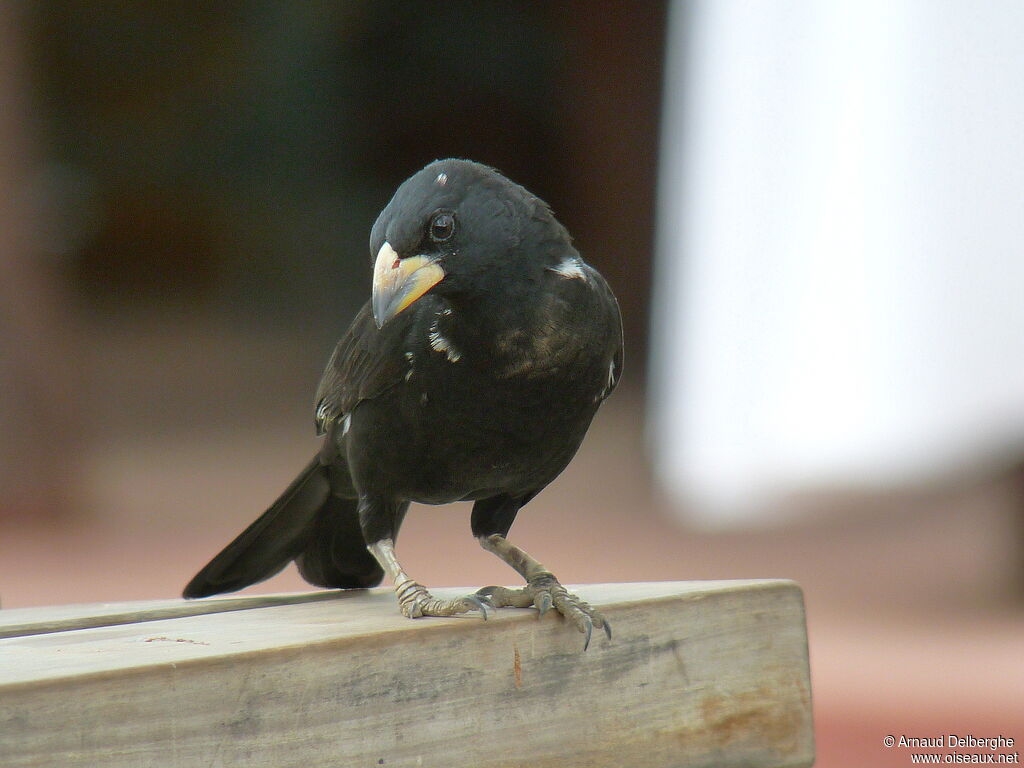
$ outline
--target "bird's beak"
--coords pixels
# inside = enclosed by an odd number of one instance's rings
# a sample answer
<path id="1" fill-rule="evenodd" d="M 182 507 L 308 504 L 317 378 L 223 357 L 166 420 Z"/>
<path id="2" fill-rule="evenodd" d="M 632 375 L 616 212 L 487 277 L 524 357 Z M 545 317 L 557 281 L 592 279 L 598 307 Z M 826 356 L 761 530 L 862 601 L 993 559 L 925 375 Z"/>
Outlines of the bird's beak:
<path id="1" fill-rule="evenodd" d="M 374 319 L 378 328 L 400 313 L 414 302 L 445 277 L 445 273 L 433 257 L 418 255 L 401 258 L 388 242 L 384 242 L 375 260 L 372 290 L 372 307 Z"/>

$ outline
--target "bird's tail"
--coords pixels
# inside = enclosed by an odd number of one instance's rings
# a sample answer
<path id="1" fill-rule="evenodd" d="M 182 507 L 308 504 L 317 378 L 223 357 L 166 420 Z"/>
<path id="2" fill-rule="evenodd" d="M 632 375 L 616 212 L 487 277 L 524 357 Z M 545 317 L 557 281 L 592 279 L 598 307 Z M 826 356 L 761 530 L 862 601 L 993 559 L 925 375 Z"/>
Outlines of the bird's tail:
<path id="1" fill-rule="evenodd" d="M 315 457 L 270 508 L 212 559 L 186 586 L 183 593 L 184 598 L 198 598 L 238 590 L 274 576 L 294 559 L 305 580 L 319 586 L 333 588 L 354 588 L 375 586 L 383 579 L 383 572 L 366 548 L 359 524 L 356 499 L 343 499 L 332 494 L 328 469 Z"/>

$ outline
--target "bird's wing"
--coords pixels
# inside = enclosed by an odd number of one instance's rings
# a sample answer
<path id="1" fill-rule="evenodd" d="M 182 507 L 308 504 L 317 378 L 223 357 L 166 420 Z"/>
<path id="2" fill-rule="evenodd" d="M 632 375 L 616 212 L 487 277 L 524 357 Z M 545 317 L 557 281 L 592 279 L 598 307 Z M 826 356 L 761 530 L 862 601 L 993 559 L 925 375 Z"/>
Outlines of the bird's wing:
<path id="1" fill-rule="evenodd" d="M 615 332 L 609 335 L 608 339 L 610 358 L 607 383 L 599 396 L 601 400 L 607 398 L 617 385 L 622 373 L 624 353 L 623 331 L 621 317 L 617 300 L 604 278 L 599 272 L 588 265 L 584 265 L 584 270 L 588 277 L 589 282 L 600 296 L 602 305 L 609 316 L 609 322 L 615 327 Z"/>
<path id="2" fill-rule="evenodd" d="M 345 335 L 338 343 L 328 363 L 317 389 L 315 418 L 318 434 L 324 434 L 334 422 L 350 412 L 358 402 L 373 397 L 402 381 L 409 365 L 401 351 L 401 341 L 408 327 L 408 318 L 399 318 L 378 330 L 372 316 L 371 304 L 367 302 L 354 319 Z"/>
<path id="3" fill-rule="evenodd" d="M 617 385 L 621 375 L 623 363 L 623 345 L 621 339 L 621 323 L 620 325 L 620 341 L 614 353 L 610 365 L 608 382 L 606 388 L 602 391 L 601 396 L 602 400 L 608 397 Z"/>

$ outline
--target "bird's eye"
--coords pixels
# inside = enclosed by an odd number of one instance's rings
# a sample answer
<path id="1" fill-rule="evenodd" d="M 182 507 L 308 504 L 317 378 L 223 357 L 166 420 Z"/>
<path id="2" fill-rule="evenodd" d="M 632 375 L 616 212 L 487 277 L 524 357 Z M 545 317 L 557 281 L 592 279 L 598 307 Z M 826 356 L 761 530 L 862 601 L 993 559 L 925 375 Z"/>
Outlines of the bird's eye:
<path id="1" fill-rule="evenodd" d="M 443 242 L 449 240 L 455 232 L 455 221 L 454 216 L 450 213 L 442 212 L 434 215 L 429 226 L 429 235 L 434 242 Z"/>

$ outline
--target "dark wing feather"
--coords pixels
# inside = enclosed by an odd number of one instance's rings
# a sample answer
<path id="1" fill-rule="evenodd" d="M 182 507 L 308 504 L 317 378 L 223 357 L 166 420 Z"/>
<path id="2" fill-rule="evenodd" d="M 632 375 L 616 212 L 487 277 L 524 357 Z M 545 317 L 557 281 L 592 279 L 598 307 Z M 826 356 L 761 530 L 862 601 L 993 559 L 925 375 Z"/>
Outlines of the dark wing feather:
<path id="1" fill-rule="evenodd" d="M 606 385 L 600 395 L 601 400 L 607 398 L 616 387 L 621 376 L 623 366 L 624 350 L 623 331 L 621 317 L 617 300 L 603 276 L 588 265 L 584 266 L 590 282 L 601 297 L 604 308 L 610 316 L 609 320 L 614 326 L 615 332 L 609 336 L 609 346 L 608 350 L 611 354 L 611 358 Z"/>
<path id="2" fill-rule="evenodd" d="M 407 312 L 390 322 L 382 329 L 377 328 L 372 316 L 371 303 L 367 302 L 354 319 L 345 335 L 338 343 L 327 365 L 318 387 L 315 399 L 315 417 L 318 434 L 324 434 L 330 426 L 352 410 L 359 401 L 374 397 L 389 388 L 402 382 L 409 365 L 402 352 L 402 341 L 413 316 L 413 312 Z"/>

